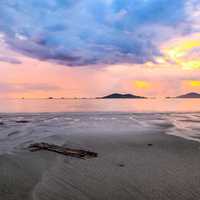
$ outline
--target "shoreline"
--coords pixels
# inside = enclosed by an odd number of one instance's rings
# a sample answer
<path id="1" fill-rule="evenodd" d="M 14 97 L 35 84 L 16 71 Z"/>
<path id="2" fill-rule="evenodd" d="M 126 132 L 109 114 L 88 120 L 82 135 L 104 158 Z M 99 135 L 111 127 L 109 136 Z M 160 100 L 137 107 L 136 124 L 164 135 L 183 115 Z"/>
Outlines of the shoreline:
<path id="1" fill-rule="evenodd" d="M 167 134 L 183 138 L 189 140 L 200 142 L 199 129 L 198 125 L 200 122 L 200 112 L 157 112 L 153 113 L 147 112 L 111 112 L 42 112 L 40 113 L 36 112 L 34 113 L 0 113 L 0 131 L 4 129 L 3 124 L 6 128 L 6 122 L 4 123 L 5 120 L 9 122 L 13 121 L 14 122 L 22 119 L 22 121 L 27 121 L 27 125 L 35 126 L 37 128 L 41 120 L 47 121 L 53 130 L 57 125 L 53 119 L 64 119 L 67 123 L 65 124 L 58 122 L 62 126 L 68 130 L 68 123 L 74 123 L 74 125 L 78 124 L 81 121 L 86 119 L 83 118 L 88 118 L 88 124 L 91 120 L 91 131 L 94 127 L 94 123 L 98 122 L 101 124 L 99 128 L 100 130 L 102 127 L 106 129 L 106 126 L 110 126 L 109 120 L 113 126 L 116 125 L 121 129 L 123 127 L 125 132 L 128 126 L 124 126 L 120 127 L 120 119 L 127 120 L 132 123 L 130 119 L 133 119 L 133 122 L 135 122 L 138 129 L 140 125 L 143 128 L 150 125 L 149 129 L 155 128 L 156 131 L 161 130 Z M 109 127 L 109 131 L 106 130 L 106 134 L 109 132 L 112 127 Z M 106 124 L 102 124 L 106 120 L 109 122 Z M 12 126 L 16 124 L 7 124 L 7 126 Z M 74 128 L 73 133 L 76 128 L 75 126 L 71 128 Z M 118 130 L 114 128 L 113 131 L 118 131 Z M 53 123 L 54 124 L 50 123 L 52 118 Z M 190 130 L 186 129 L 191 126 Z M 137 120 L 141 120 L 139 124 Z M 118 123 L 117 120 L 118 118 L 120 118 Z M 133 131 L 135 128 L 133 125 Z M 128 131 L 131 131 L 130 127 Z M 45 126 L 48 125 L 46 122 Z M 97 130 L 95 128 L 94 132 Z M 0 151 L 1 154 L 1 148 Z"/>

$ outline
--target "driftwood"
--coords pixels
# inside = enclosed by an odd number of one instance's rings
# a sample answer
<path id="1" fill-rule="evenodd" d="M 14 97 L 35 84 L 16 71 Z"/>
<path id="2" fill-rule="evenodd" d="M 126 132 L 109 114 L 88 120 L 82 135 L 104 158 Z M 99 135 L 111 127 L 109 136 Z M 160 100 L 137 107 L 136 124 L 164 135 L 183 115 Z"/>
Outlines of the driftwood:
<path id="1" fill-rule="evenodd" d="M 20 120 L 16 121 L 16 123 L 29 123 L 29 121 L 25 120 Z"/>
<path id="2" fill-rule="evenodd" d="M 60 146 L 52 144 L 44 143 L 34 143 L 36 144 L 32 144 L 28 147 L 31 152 L 39 151 L 41 150 L 45 150 L 54 152 L 68 156 L 84 159 L 94 158 L 98 156 L 98 154 L 97 153 L 84 150 L 76 149 L 67 148 Z"/>

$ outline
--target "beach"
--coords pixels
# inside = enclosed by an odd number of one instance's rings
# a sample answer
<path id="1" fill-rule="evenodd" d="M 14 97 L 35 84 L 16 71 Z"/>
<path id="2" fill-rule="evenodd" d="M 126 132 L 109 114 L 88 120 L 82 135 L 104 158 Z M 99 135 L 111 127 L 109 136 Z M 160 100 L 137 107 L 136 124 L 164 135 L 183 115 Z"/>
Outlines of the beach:
<path id="1" fill-rule="evenodd" d="M 200 0 L 34 0 L 0 0 L 0 200 L 200 200 Z"/>
<path id="2" fill-rule="evenodd" d="M 105 113 L 52 113 L 50 114 L 1 114 L 0 137 L 0 196 L 2 200 L 72 200 L 100 200 L 104 199 L 113 200 L 117 199 L 122 200 L 130 200 L 134 199 L 141 200 L 196 200 L 200 198 L 200 145 L 196 134 L 199 115 L 198 113 L 189 114 L 191 113 L 179 114 L 175 113 L 161 114 Z M 94 151 L 98 153 L 98 157 L 86 160 L 73 158 L 47 151 L 29 152 L 26 147 L 35 142 L 46 142 L 61 145 L 72 148 L 77 148 Z M 185 120 L 189 122 L 188 126 L 183 127 L 179 124 Z M 16 123 L 25 119 L 28 120 L 24 123 Z M 188 127 L 192 129 L 187 136 Z M 194 135 L 191 134 L 192 130 Z"/>

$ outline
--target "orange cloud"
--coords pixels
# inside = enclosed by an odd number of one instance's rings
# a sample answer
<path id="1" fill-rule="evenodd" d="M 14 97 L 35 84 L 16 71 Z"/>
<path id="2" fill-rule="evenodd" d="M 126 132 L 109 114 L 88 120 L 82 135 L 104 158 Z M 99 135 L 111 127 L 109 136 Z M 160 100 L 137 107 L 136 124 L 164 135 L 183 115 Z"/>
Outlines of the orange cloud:
<path id="1" fill-rule="evenodd" d="M 149 81 L 139 80 L 134 80 L 133 83 L 134 87 L 138 88 L 139 89 L 149 89 L 151 87 L 151 83 L 147 82 Z"/>
<path id="2" fill-rule="evenodd" d="M 184 69 L 192 70 L 193 69 L 200 69 L 200 61 L 199 57 L 200 51 L 200 34 L 194 34 L 187 37 L 183 37 L 175 39 L 171 41 L 169 41 L 161 47 L 161 51 L 163 54 L 163 58 L 160 59 L 166 61 L 173 63 L 175 63 L 180 66 Z"/>
<path id="3" fill-rule="evenodd" d="M 186 84 L 191 87 L 200 87 L 200 81 L 196 80 L 188 80 L 184 82 L 186 83 Z"/>

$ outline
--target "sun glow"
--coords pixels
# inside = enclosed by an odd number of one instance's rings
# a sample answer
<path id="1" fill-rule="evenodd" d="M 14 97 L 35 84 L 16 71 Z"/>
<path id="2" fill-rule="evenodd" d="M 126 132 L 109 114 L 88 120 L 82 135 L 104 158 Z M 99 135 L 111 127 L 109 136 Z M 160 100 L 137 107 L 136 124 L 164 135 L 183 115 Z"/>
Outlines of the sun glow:
<path id="1" fill-rule="evenodd" d="M 200 49 L 200 39 L 199 34 L 196 34 L 189 37 L 181 38 L 174 41 L 172 41 L 162 47 L 161 50 L 163 53 L 163 60 L 167 60 L 169 62 L 177 64 L 183 68 L 184 69 L 189 69 L 187 70 L 194 69 L 199 69 L 200 67 L 200 60 L 198 57 L 198 56 Z"/>
<path id="2" fill-rule="evenodd" d="M 192 87 L 200 87 L 200 81 L 196 80 L 190 80 L 186 82 L 188 83 L 187 84 Z"/>
<path id="3" fill-rule="evenodd" d="M 148 89 L 152 86 L 151 85 L 149 82 L 140 80 L 135 80 L 137 81 L 133 81 L 134 87 L 138 88 L 139 89 Z"/>

